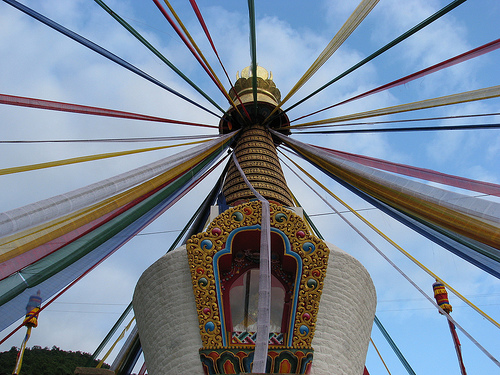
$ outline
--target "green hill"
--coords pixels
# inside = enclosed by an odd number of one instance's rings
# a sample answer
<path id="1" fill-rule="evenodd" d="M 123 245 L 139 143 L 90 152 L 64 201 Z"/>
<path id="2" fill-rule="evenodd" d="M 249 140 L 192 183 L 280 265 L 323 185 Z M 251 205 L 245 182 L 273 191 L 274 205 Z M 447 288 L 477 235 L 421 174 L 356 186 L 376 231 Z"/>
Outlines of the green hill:
<path id="1" fill-rule="evenodd" d="M 91 354 L 87 353 L 67 351 L 60 350 L 58 347 L 54 346 L 50 349 L 37 346 L 25 349 L 25 352 L 20 375 L 73 375 L 74 371 L 76 367 L 95 367 L 98 363 L 98 361 L 89 362 L 91 358 Z M 13 347 L 8 351 L 0 353 L 0 375 L 11 375 L 15 366 L 18 348 Z M 106 364 L 103 368 L 110 368 Z"/>

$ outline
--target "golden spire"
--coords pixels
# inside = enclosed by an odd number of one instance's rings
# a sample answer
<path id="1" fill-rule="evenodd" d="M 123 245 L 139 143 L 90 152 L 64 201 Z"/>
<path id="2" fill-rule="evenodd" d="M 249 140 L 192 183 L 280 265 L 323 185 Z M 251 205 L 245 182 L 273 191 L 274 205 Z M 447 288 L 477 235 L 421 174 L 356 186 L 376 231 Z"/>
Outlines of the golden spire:
<path id="1" fill-rule="evenodd" d="M 275 144 L 268 128 L 278 129 L 289 124 L 288 117 L 280 110 L 274 119 L 268 123 L 261 124 L 278 104 L 281 96 L 272 79 L 272 75 L 261 67 L 257 67 L 257 109 L 253 104 L 253 91 L 250 67 L 246 67 L 241 73 L 241 78 L 237 73 L 237 80 L 230 94 L 235 103 L 239 103 L 239 113 L 232 106 L 226 113 L 220 122 L 219 127 L 221 134 L 240 129 L 240 134 L 234 149 L 235 155 L 246 176 L 254 188 L 266 199 L 285 206 L 292 206 L 292 199 L 279 163 Z M 232 161 L 222 190 L 228 204 L 233 206 L 256 198 L 247 186 Z M 246 118 L 245 110 L 249 114 L 250 119 Z"/>

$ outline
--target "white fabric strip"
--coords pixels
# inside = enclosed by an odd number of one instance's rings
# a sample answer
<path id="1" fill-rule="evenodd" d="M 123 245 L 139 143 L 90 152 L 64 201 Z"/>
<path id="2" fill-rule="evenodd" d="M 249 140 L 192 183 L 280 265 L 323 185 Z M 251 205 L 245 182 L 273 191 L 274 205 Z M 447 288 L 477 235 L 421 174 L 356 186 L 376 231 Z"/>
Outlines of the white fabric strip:
<path id="1" fill-rule="evenodd" d="M 434 98 L 378 109 L 345 115 L 327 119 L 294 125 L 290 126 L 293 128 L 313 125 L 332 124 L 340 122 L 367 118 L 411 111 L 431 108 L 435 107 L 451 105 L 468 102 L 500 97 L 500 85 L 490 87 Z M 344 126 L 349 124 L 340 124 Z"/>
<path id="2" fill-rule="evenodd" d="M 233 160 L 242 177 L 249 188 L 262 204 L 260 252 L 259 287 L 258 314 L 257 319 L 257 334 L 252 373 L 265 373 L 267 360 L 270 325 L 271 286 L 270 237 L 270 209 L 269 202 L 254 189 L 242 170 L 234 153 L 233 154 Z"/>
<path id="3" fill-rule="evenodd" d="M 362 0 L 358 6 L 325 48 L 311 66 L 304 74 L 286 96 L 280 103 L 280 107 L 306 83 L 328 60 L 333 54 L 346 40 L 372 10 L 378 2 L 380 0 Z"/>
<path id="4" fill-rule="evenodd" d="M 178 166 L 217 144 L 222 143 L 234 134 L 229 134 L 189 149 L 149 164 L 87 186 L 15 209 L 0 214 L 0 237 L 12 234 L 21 230 L 41 224 L 103 200 L 150 179 Z"/>
<path id="5" fill-rule="evenodd" d="M 420 293 L 435 307 L 447 318 L 449 322 L 456 325 L 478 348 L 490 359 L 498 366 L 500 367 L 500 362 L 490 353 L 459 324 L 448 314 L 429 296 L 403 271 L 376 245 L 366 236 L 344 215 L 339 211 L 308 183 L 291 168 L 287 165 L 288 168 L 312 191 L 327 205 L 348 225 L 380 255 L 398 272 Z"/>
<path id="6" fill-rule="evenodd" d="M 281 139 L 286 143 L 292 144 L 310 152 L 328 162 L 343 169 L 364 177 L 371 181 L 379 183 L 394 190 L 426 200 L 476 218 L 492 225 L 498 226 L 500 223 L 500 204 L 494 201 L 473 197 L 458 193 L 442 189 L 385 172 L 344 159 L 305 143 L 283 136 L 277 132 L 272 131 L 273 134 Z"/>

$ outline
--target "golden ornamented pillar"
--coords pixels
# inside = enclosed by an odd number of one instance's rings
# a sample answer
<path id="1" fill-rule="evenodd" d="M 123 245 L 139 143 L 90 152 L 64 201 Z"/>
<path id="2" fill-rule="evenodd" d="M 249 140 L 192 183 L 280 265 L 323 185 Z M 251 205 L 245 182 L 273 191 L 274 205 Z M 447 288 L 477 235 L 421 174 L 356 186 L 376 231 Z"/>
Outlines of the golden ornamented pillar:
<path id="1" fill-rule="evenodd" d="M 287 207 L 293 206 L 292 198 L 287 186 L 278 158 L 276 149 L 271 134 L 261 125 L 255 125 L 241 130 L 242 133 L 237 142 L 234 152 L 243 171 L 254 188 L 265 198 L 270 202 L 274 202 Z M 223 188 L 223 192 L 227 205 L 234 206 L 256 198 L 245 183 L 234 163 L 231 162 Z"/>

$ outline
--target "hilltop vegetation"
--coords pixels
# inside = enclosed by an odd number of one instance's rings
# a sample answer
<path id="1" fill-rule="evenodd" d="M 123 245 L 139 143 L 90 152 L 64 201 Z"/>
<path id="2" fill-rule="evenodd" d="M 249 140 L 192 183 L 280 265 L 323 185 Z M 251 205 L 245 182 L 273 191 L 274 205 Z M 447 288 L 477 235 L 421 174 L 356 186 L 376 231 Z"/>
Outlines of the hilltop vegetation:
<path id="1" fill-rule="evenodd" d="M 96 367 L 99 361 L 90 361 L 92 355 L 87 353 L 59 350 L 61 349 L 53 345 L 52 349 L 35 346 L 31 348 L 27 348 L 25 352 L 20 375 L 73 375 L 76 367 Z M 8 351 L 0 353 L 0 375 L 11 375 L 15 366 L 18 348 L 13 347 Z M 109 368 L 109 365 L 104 365 L 103 368 Z"/>

